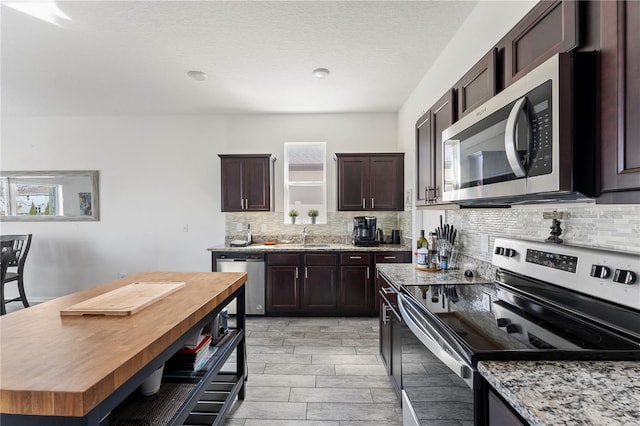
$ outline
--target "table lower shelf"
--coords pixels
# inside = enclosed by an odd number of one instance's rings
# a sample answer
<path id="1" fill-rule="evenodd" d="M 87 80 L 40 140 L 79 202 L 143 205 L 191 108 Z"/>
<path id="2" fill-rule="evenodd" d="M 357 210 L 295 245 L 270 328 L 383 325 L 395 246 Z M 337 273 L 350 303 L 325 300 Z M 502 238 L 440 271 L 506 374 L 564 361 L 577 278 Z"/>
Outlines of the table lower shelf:
<path id="1" fill-rule="evenodd" d="M 109 419 L 110 426 L 126 426 L 142 424 L 152 426 L 166 426 L 183 407 L 184 402 L 195 389 L 197 385 L 193 383 L 174 383 L 168 382 L 161 385 L 159 392 L 151 396 L 143 396 L 139 393 L 134 393 L 111 413 Z M 207 384 L 205 390 L 183 424 L 188 425 L 216 425 L 220 423 L 234 402 L 244 381 L 244 377 L 231 373 L 221 372 Z"/>

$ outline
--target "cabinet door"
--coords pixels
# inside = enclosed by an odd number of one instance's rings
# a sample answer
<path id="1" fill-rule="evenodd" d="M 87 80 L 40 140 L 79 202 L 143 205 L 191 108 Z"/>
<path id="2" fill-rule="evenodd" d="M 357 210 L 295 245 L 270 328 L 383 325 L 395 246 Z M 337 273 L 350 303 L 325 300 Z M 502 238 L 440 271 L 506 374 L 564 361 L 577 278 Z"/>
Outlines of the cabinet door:
<path id="1" fill-rule="evenodd" d="M 505 86 L 509 85 L 556 53 L 569 51 L 578 46 L 580 42 L 579 21 L 579 1 L 569 0 L 562 1 L 556 0 L 545 0 L 540 2 L 505 36 Z"/>
<path id="2" fill-rule="evenodd" d="M 304 269 L 303 302 L 302 307 L 305 312 L 321 312 L 332 313 L 337 312 L 337 266 L 305 266 Z"/>
<path id="3" fill-rule="evenodd" d="M 493 97 L 496 93 L 497 87 L 497 76 L 496 71 L 497 49 L 493 48 L 468 71 L 455 86 L 457 95 L 458 113 L 458 119 Z"/>
<path id="4" fill-rule="evenodd" d="M 382 302 L 380 306 L 379 327 L 379 345 L 381 359 L 385 367 L 389 376 L 391 373 L 391 324 L 389 320 L 389 315 L 392 315 L 390 309 L 389 305 L 384 302 Z"/>
<path id="5" fill-rule="evenodd" d="M 455 92 L 452 88 L 441 99 L 432 106 L 431 110 L 433 115 L 432 122 L 432 141 L 434 145 L 433 152 L 434 186 L 436 194 L 434 201 L 441 201 L 443 188 L 442 184 L 443 180 L 442 153 L 442 132 L 456 121 Z"/>
<path id="6" fill-rule="evenodd" d="M 242 211 L 244 202 L 243 199 L 243 159 L 239 158 L 226 157 L 221 159 L 221 211 L 228 212 Z"/>
<path id="7" fill-rule="evenodd" d="M 406 325 L 403 325 L 402 320 L 399 316 L 396 316 L 396 312 L 392 311 L 390 315 L 391 331 L 391 378 L 392 384 L 397 393 L 400 394 L 402 387 L 402 344 L 403 332 L 411 332 Z"/>
<path id="8" fill-rule="evenodd" d="M 298 280 L 299 268 L 296 266 L 269 266 L 267 269 L 267 313 L 288 312 L 296 312 L 300 310 L 300 294 L 298 290 Z"/>
<path id="9" fill-rule="evenodd" d="M 252 211 L 269 211 L 271 207 L 270 204 L 270 161 L 268 157 L 258 157 L 254 158 L 245 158 L 243 168 L 243 195 L 245 199 L 245 210 Z"/>
<path id="10" fill-rule="evenodd" d="M 342 312 L 352 314 L 369 314 L 374 312 L 373 283 L 371 279 L 371 254 L 363 252 L 354 252 L 341 254 L 340 283 L 340 307 Z"/>
<path id="11" fill-rule="evenodd" d="M 377 156 L 372 156 L 370 159 L 369 173 L 370 177 L 370 200 L 365 200 L 371 210 L 397 211 L 404 210 L 403 196 L 404 188 L 404 155 Z"/>
<path id="12" fill-rule="evenodd" d="M 343 265 L 341 268 L 340 305 L 343 312 L 348 313 L 369 313 L 373 311 L 373 306 L 372 287 L 370 275 L 370 266 Z"/>
<path id="13" fill-rule="evenodd" d="M 601 55 L 601 181 L 601 194 L 598 203 L 640 203 L 640 48 L 640 2 L 632 1 L 620 1 L 618 2 L 601 2 L 601 11 L 602 46 Z"/>
<path id="14" fill-rule="evenodd" d="M 303 300 L 302 307 L 305 312 L 337 313 L 337 263 L 338 255 L 335 253 L 305 253 L 303 257 L 304 271 L 304 275 L 302 293 Z"/>
<path id="15" fill-rule="evenodd" d="M 416 122 L 416 179 L 416 205 L 424 205 L 432 202 L 432 194 L 428 189 L 433 188 L 434 180 L 433 156 L 434 154 L 433 150 L 434 146 L 432 142 L 432 130 L 431 128 L 432 114 L 430 109 Z"/>
<path id="16" fill-rule="evenodd" d="M 368 206 L 365 202 L 369 197 L 369 159 L 365 157 L 338 157 L 338 210 L 355 211 L 367 210 Z"/>

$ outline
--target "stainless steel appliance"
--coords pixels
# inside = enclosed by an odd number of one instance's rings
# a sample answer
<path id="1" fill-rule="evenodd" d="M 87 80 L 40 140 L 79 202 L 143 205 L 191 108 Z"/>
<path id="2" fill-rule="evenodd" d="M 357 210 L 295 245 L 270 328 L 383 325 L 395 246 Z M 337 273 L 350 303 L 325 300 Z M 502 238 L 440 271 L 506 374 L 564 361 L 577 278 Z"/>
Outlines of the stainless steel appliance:
<path id="1" fill-rule="evenodd" d="M 248 272 L 248 278 L 245 287 L 245 299 L 246 315 L 264 315 L 265 311 L 264 307 L 265 303 L 265 268 L 264 253 L 259 253 L 228 252 L 216 254 L 216 272 Z M 228 314 L 236 314 L 236 305 L 234 300 L 227 308 Z"/>
<path id="2" fill-rule="evenodd" d="M 473 394 L 475 424 L 481 424 L 484 415 L 482 402 L 483 382 L 476 369 L 479 360 L 545 359 L 640 360 L 640 255 L 530 241 L 497 238 L 492 262 L 498 269 L 493 284 L 469 284 L 450 286 L 429 286 L 407 285 L 386 291 L 396 291 L 399 316 L 418 341 L 463 381 Z M 402 372 L 403 409 L 408 417 L 407 424 L 421 424 L 419 403 L 412 400 L 411 383 L 417 379 L 408 377 Z"/>
<path id="3" fill-rule="evenodd" d="M 547 199 L 578 199 L 596 196 L 595 174 L 596 166 L 595 57 L 593 52 L 576 52 L 554 56 L 445 130 L 443 134 L 443 200 L 471 204 L 484 202 L 501 203 Z"/>
<path id="4" fill-rule="evenodd" d="M 357 216 L 353 218 L 353 236 L 352 241 L 355 246 L 378 246 L 379 244 L 376 237 L 377 225 L 377 218 L 374 216 Z"/>

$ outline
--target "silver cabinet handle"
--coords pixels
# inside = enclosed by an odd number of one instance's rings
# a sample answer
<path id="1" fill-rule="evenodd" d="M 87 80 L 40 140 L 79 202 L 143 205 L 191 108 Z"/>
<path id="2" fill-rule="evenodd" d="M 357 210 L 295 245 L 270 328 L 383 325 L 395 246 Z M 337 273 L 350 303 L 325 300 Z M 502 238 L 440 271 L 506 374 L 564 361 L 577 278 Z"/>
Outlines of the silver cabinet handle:
<path id="1" fill-rule="evenodd" d="M 308 269 L 307 267 L 303 268 L 305 269 L 305 279 L 308 279 Z"/>
<path id="2" fill-rule="evenodd" d="M 366 270 L 367 280 L 371 279 L 370 278 L 370 268 L 367 268 Z"/>
<path id="3" fill-rule="evenodd" d="M 384 256 L 384 259 L 395 259 L 393 260 L 397 259 L 397 256 Z"/>
<path id="4" fill-rule="evenodd" d="M 396 293 L 394 292 L 396 291 L 389 287 L 382 287 L 380 290 L 385 294 Z"/>
<path id="5" fill-rule="evenodd" d="M 362 208 L 365 209 L 366 207 L 365 202 L 365 198 L 363 198 L 362 201 Z"/>
<path id="6" fill-rule="evenodd" d="M 510 113 L 506 124 L 505 135 L 505 152 L 510 166 L 516 177 L 525 177 L 525 171 L 518 157 L 517 148 L 517 137 L 516 133 L 518 129 L 517 122 L 518 118 L 526 106 L 527 97 L 523 97 L 515 103 Z M 529 127 L 529 123 L 527 118 L 527 127 Z M 527 131 L 527 135 L 530 135 L 529 131 Z M 529 145 L 527 140 L 527 142 L 527 148 Z"/>
<path id="7" fill-rule="evenodd" d="M 371 201 L 371 207 L 372 209 L 375 208 L 374 198 L 372 196 Z"/>
<path id="8" fill-rule="evenodd" d="M 387 324 L 388 322 L 389 316 L 388 316 L 390 311 L 391 311 L 390 307 L 385 303 L 383 303 L 382 308 L 382 320 L 383 324 Z"/>
<path id="9" fill-rule="evenodd" d="M 298 280 L 298 267 L 296 267 L 295 270 L 295 279 Z"/>
<path id="10" fill-rule="evenodd" d="M 350 256 L 350 259 L 360 259 L 363 257 L 359 256 Z"/>

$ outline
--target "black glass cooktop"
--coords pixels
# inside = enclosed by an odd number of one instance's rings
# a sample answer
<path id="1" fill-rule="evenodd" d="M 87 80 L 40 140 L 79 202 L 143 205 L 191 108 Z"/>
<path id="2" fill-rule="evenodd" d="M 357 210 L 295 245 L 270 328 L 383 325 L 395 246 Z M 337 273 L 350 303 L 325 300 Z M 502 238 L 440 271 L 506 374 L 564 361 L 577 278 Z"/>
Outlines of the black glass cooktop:
<path id="1" fill-rule="evenodd" d="M 640 346 L 631 339 L 603 326 L 588 322 L 534 300 L 529 299 L 520 294 L 513 295 L 509 290 L 498 286 L 498 292 L 483 285 L 467 284 L 457 285 L 404 286 L 402 290 L 423 308 L 429 318 L 435 319 L 445 339 L 466 353 L 468 359 L 501 358 L 522 358 L 524 353 L 533 354 L 539 358 L 541 353 L 546 352 L 550 357 L 569 358 L 593 358 L 598 359 L 612 357 L 618 359 L 614 352 L 620 352 L 621 359 L 640 359 Z"/>

